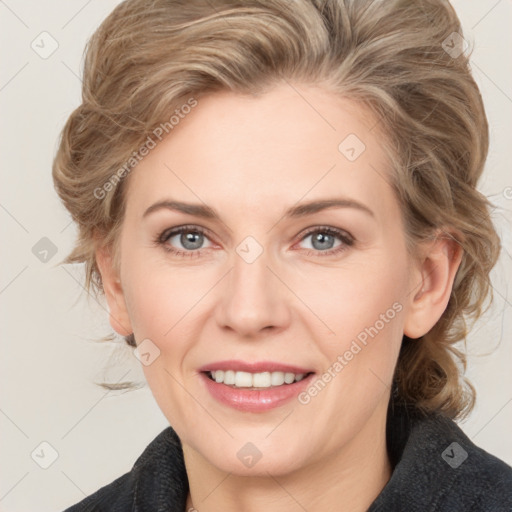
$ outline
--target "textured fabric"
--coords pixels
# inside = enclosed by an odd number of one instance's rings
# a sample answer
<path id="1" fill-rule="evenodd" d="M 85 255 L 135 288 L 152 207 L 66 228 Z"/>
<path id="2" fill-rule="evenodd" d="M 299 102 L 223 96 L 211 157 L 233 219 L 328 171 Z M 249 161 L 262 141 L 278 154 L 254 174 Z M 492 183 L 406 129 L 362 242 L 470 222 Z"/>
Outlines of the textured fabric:
<path id="1" fill-rule="evenodd" d="M 404 408 L 394 408 L 388 413 L 387 434 L 387 444 L 393 472 L 390 480 L 370 507 L 367 512 L 512 512 L 512 467 L 476 446 L 453 421 L 440 415 L 423 417 Z M 130 471 L 63 512 L 89 512 L 98 511 L 121 512 L 185 512 L 188 489 L 188 483 L 180 440 L 172 428 L 168 426 L 149 444 Z"/>

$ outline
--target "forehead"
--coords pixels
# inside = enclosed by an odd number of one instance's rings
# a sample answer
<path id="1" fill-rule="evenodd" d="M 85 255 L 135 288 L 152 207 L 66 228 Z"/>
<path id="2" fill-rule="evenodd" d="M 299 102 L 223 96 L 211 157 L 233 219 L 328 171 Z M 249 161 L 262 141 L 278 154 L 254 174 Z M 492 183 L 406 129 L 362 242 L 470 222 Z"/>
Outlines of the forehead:
<path id="1" fill-rule="evenodd" d="M 384 208 L 389 208 L 391 189 L 387 183 L 388 167 L 381 136 L 375 128 L 378 123 L 367 109 L 351 101 L 316 87 L 283 84 L 264 94 L 254 97 L 222 91 L 199 98 L 198 103 L 172 130 L 132 171 L 127 197 L 127 213 L 147 208 L 150 204 L 167 196 L 195 202 L 203 201 L 218 209 L 243 207 L 245 211 L 261 212 L 262 204 L 278 210 L 303 198 L 308 200 L 341 194 Z"/>

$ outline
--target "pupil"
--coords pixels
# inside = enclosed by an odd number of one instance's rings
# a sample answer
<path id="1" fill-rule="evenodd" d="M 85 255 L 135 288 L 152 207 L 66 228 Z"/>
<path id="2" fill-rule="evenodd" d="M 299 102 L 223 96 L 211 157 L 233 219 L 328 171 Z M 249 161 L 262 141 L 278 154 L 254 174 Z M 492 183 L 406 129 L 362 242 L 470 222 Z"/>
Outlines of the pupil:
<path id="1" fill-rule="evenodd" d="M 190 249 L 198 249 L 201 245 L 202 239 L 201 241 L 202 234 L 195 232 L 189 232 L 187 233 L 182 233 L 180 241 L 185 248 Z M 194 242 L 194 237 L 196 239 Z"/>
<path id="2" fill-rule="evenodd" d="M 327 235 L 320 233 L 318 233 L 316 237 L 313 237 L 313 246 L 318 249 L 321 249 L 332 248 L 332 236 L 327 234 Z M 320 246 L 315 246 L 315 242 L 320 242 Z M 322 245 L 322 243 L 325 244 L 327 239 L 327 243 L 328 247 L 326 245 Z M 331 244 L 328 243 L 330 240 Z"/>

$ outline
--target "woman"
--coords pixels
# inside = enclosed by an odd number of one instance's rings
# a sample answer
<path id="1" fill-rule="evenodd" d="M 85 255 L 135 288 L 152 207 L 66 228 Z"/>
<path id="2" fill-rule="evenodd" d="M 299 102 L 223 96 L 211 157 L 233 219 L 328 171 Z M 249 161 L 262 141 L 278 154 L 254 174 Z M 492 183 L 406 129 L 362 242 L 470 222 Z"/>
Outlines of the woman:
<path id="1" fill-rule="evenodd" d="M 454 422 L 472 410 L 475 392 L 458 370 L 466 360 L 453 344 L 466 338 L 465 319 L 479 317 L 489 290 L 489 273 L 499 253 L 499 241 L 490 219 L 488 201 L 476 188 L 487 154 L 488 128 L 480 94 L 469 70 L 460 24 L 452 8 L 443 1 L 297 0 L 125 1 L 105 20 L 88 44 L 83 85 L 83 102 L 66 123 L 53 170 L 56 189 L 78 225 L 81 235 L 66 262 L 85 262 L 88 288 L 107 297 L 112 328 L 135 350 L 153 394 L 170 425 L 147 448 L 130 471 L 68 510 L 195 510 L 478 511 L 512 510 L 512 468 L 472 443 Z"/>

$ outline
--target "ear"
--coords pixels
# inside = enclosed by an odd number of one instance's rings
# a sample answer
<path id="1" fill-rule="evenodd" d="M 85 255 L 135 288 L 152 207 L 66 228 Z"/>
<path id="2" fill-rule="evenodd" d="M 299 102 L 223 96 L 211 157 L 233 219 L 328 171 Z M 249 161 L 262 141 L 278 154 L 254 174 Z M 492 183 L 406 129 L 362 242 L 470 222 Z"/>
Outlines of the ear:
<path id="1" fill-rule="evenodd" d="M 109 316 L 110 324 L 117 333 L 123 336 L 129 335 L 133 332 L 125 301 L 120 279 L 116 270 L 111 252 L 108 248 L 102 246 L 95 250 L 96 261 L 101 275 L 103 287 L 109 308 Z"/>
<path id="2" fill-rule="evenodd" d="M 433 242 L 429 242 L 422 247 L 422 254 L 415 267 L 412 277 L 413 289 L 409 295 L 408 308 L 405 319 L 404 328 L 404 334 L 410 338 L 418 338 L 426 334 L 437 322 L 441 317 L 447 306 L 449 301 L 455 277 L 461 261 L 463 252 L 462 248 L 452 235 L 437 236 Z"/>

